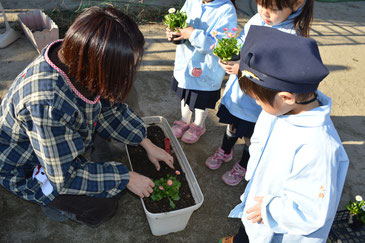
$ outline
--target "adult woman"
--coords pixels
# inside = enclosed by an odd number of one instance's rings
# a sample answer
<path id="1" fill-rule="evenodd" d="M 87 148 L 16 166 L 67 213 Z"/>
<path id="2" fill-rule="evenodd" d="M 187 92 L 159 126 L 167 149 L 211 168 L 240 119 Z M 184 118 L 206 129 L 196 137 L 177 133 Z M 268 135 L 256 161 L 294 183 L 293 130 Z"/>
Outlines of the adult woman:
<path id="1" fill-rule="evenodd" d="M 83 12 L 74 22 L 65 35 L 65 39 L 54 42 L 44 49 L 41 55 L 28 66 L 15 80 L 1 104 L 0 123 L 0 185 L 24 199 L 71 213 L 73 218 L 89 225 L 97 225 L 114 215 L 117 204 L 116 195 L 126 188 L 141 197 L 149 196 L 154 185 L 150 179 L 128 170 L 123 164 L 111 161 L 102 163 L 88 160 L 82 154 L 93 146 L 93 138 L 96 133 L 103 137 L 132 145 L 140 145 L 144 147 L 151 161 L 159 169 L 159 159 L 173 168 L 173 159 L 168 153 L 154 145 L 146 137 L 146 130 L 142 120 L 122 101 L 128 94 L 132 86 L 136 71 L 143 54 L 144 38 L 135 22 L 115 8 L 106 8 L 92 7 Z"/>

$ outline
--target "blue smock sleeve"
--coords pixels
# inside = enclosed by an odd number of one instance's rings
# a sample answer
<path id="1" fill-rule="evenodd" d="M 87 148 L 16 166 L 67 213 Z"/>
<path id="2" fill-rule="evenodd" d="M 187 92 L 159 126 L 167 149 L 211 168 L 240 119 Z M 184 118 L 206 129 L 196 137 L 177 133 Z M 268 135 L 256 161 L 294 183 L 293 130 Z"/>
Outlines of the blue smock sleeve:
<path id="1" fill-rule="evenodd" d="M 206 31 L 201 29 L 194 29 L 189 39 L 192 46 L 199 52 L 203 54 L 212 54 L 214 49 L 211 49 L 211 46 L 216 43 L 216 38 L 212 37 L 210 32 L 217 29 L 218 33 L 217 37 L 220 39 L 224 37 L 224 28 L 228 28 L 230 30 L 233 28 L 237 28 L 237 17 L 235 13 L 229 8 L 217 21 L 215 21 L 213 25 L 209 27 Z"/>

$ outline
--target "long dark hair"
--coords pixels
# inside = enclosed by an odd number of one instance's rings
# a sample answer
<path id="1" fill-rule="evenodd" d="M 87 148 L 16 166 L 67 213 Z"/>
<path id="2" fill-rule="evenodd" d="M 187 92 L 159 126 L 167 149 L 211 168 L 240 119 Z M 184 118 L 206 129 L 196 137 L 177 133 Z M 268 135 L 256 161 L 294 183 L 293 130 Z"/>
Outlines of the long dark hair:
<path id="1" fill-rule="evenodd" d="M 101 95 L 102 98 L 107 99 L 112 102 L 120 102 L 127 96 L 131 89 L 136 74 L 136 70 L 141 61 L 144 50 L 144 38 L 136 23 L 132 19 L 115 8 L 111 7 L 103 8 L 95 7 L 91 7 L 78 16 L 67 32 L 61 48 L 65 62 L 70 71 L 70 75 L 76 79 L 78 83 L 93 93 Z"/>
<path id="2" fill-rule="evenodd" d="M 305 3 L 302 10 L 301 14 L 294 19 L 294 27 L 296 31 L 297 34 L 305 37 L 309 37 L 310 26 L 313 19 L 314 0 L 305 0 Z M 298 0 L 256 0 L 257 4 L 266 8 L 271 8 L 274 6 L 280 10 L 284 8 L 289 8 L 293 10 L 294 7 Z"/>

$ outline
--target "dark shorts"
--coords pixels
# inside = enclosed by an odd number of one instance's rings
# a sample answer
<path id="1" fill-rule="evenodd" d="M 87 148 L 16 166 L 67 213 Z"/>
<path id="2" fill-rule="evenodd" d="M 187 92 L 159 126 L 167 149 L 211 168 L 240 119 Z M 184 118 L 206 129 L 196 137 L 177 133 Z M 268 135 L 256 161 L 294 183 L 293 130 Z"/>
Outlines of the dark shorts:
<path id="1" fill-rule="evenodd" d="M 244 120 L 241 119 L 231 114 L 225 106 L 221 104 L 217 113 L 217 115 L 219 118 L 219 122 L 221 123 L 228 124 L 232 125 L 232 129 L 236 129 L 236 133 L 235 133 L 237 137 L 242 138 L 242 137 L 251 138 L 252 135 L 254 130 L 255 124 L 255 123 Z"/>
<path id="2" fill-rule="evenodd" d="M 171 85 L 171 89 L 176 92 L 177 95 L 180 101 L 184 99 L 185 104 L 187 104 L 192 112 L 195 108 L 204 110 L 207 108 L 214 109 L 216 105 L 216 104 L 220 98 L 220 89 L 215 91 L 205 91 L 193 90 L 180 88 L 179 89 L 177 80 L 173 77 L 172 80 Z"/>

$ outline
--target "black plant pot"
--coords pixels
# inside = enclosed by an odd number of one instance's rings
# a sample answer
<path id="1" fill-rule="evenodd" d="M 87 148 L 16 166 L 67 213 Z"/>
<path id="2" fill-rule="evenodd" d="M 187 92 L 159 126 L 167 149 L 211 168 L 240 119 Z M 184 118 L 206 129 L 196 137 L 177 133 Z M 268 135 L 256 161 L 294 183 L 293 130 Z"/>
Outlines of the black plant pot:
<path id="1" fill-rule="evenodd" d="M 185 41 L 185 39 L 178 40 L 174 40 L 174 39 L 179 37 L 179 35 L 173 35 L 172 37 L 172 41 L 171 39 L 172 43 L 177 44 L 183 44 Z"/>
<path id="2" fill-rule="evenodd" d="M 363 224 L 363 223 L 356 215 L 352 214 L 350 214 L 349 217 L 348 224 L 350 228 L 354 231 L 356 231 L 360 229 L 361 229 L 361 228 Z"/>
<path id="3" fill-rule="evenodd" d="M 231 59 L 229 60 L 232 61 L 236 61 L 240 60 L 240 52 L 238 55 L 234 54 L 233 54 Z"/>

